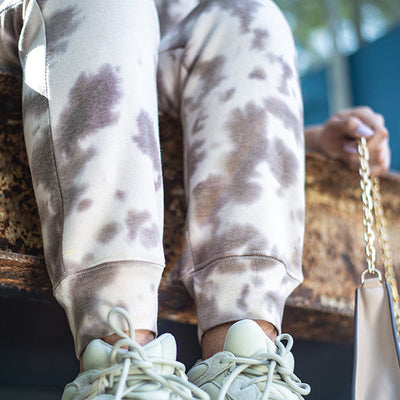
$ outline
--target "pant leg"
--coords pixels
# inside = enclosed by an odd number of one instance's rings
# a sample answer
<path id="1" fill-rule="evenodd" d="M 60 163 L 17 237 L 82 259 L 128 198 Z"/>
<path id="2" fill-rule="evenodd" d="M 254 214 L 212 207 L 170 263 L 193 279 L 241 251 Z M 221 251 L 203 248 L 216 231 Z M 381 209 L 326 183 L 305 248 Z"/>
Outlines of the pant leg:
<path id="1" fill-rule="evenodd" d="M 111 306 L 122 306 L 131 313 L 135 328 L 156 331 L 157 290 L 164 264 L 162 244 L 163 202 L 157 116 L 156 77 L 159 37 L 158 17 L 152 0 L 100 0 L 31 0 L 25 2 L 22 30 L 19 39 L 19 56 L 23 73 L 23 114 L 26 145 L 41 220 L 46 261 L 55 296 L 66 312 L 75 340 L 78 355 L 91 339 L 111 334 L 105 319 Z"/>
<path id="2" fill-rule="evenodd" d="M 304 225 L 304 161 L 302 103 L 296 64 L 295 50 L 290 30 L 284 18 L 273 2 L 261 0 L 211 0 L 203 2 L 180 24 L 163 38 L 160 48 L 159 73 L 159 100 L 161 108 L 181 117 L 184 131 L 185 163 L 185 182 L 188 205 L 185 248 L 182 259 L 182 279 L 197 303 L 200 337 L 207 330 L 222 323 L 248 318 L 267 320 L 280 329 L 285 299 L 302 280 L 301 262 Z"/>
<path id="3" fill-rule="evenodd" d="M 5 0 L 1 3 L 0 10 L 0 72 L 3 74 L 8 74 L 18 79 L 21 79 L 22 73 L 19 58 L 17 42 L 22 26 L 22 0 Z"/>

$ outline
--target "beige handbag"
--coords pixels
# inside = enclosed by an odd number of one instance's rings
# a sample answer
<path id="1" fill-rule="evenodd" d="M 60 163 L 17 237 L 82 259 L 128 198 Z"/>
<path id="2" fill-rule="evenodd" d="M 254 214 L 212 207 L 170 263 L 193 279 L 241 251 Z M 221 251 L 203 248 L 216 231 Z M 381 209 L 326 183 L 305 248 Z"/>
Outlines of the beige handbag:
<path id="1" fill-rule="evenodd" d="M 400 400 L 400 351 L 399 347 L 400 313 L 399 298 L 394 270 L 385 230 L 385 223 L 379 190 L 379 181 L 376 177 L 373 185 L 370 178 L 368 149 L 364 137 L 358 147 L 360 158 L 360 168 L 365 232 L 367 268 L 363 273 L 361 278 L 362 286 L 356 290 L 355 317 L 355 331 L 354 354 L 353 400 Z M 372 211 L 375 215 L 375 224 L 382 253 L 385 272 L 386 282 L 383 282 L 381 272 L 376 268 L 375 261 L 376 255 L 374 244 L 375 235 L 373 228 L 374 219 Z"/>

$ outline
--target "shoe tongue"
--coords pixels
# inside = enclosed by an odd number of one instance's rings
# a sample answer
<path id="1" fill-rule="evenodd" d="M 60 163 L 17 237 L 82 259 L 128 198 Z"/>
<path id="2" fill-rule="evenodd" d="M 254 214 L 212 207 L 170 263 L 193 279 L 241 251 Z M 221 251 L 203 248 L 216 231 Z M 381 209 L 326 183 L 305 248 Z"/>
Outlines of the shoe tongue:
<path id="1" fill-rule="evenodd" d="M 86 371 L 92 369 L 104 369 L 110 367 L 110 357 L 113 347 L 98 338 L 89 343 L 83 356 L 83 369 Z M 150 360 L 153 358 L 160 358 L 176 361 L 176 343 L 174 337 L 169 334 L 165 334 L 143 346 L 143 349 L 146 355 Z M 163 364 L 155 364 L 154 366 L 157 372 L 170 374 L 174 372 L 174 367 Z M 125 349 L 118 349 L 118 355 L 128 351 Z"/>
<path id="2" fill-rule="evenodd" d="M 274 343 L 270 340 L 257 323 L 251 320 L 243 320 L 232 325 L 227 334 L 224 347 L 224 350 L 232 353 L 236 356 L 249 358 L 258 353 L 275 353 L 276 347 Z"/>
<path id="3" fill-rule="evenodd" d="M 82 362 L 84 371 L 92 369 L 104 369 L 110 366 L 110 354 L 113 347 L 99 339 L 96 339 L 89 343 L 83 355 L 83 360 Z"/>
<path id="4" fill-rule="evenodd" d="M 228 351 L 232 353 L 237 357 L 252 358 L 254 355 L 262 353 L 277 353 L 278 351 L 277 347 L 273 341 L 267 336 L 259 325 L 252 320 L 243 320 L 232 325 L 227 334 L 224 347 L 224 351 Z M 284 357 L 285 364 L 290 370 L 294 370 L 294 358 L 292 353 L 288 352 Z M 263 367 L 255 367 L 264 373 L 265 368 Z"/>

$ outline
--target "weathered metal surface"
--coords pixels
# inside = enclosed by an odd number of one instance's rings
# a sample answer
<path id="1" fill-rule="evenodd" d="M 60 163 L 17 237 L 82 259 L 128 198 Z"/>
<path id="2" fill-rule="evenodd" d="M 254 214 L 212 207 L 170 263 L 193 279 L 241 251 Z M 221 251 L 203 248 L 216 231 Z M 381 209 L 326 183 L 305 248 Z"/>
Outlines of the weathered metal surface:
<path id="1" fill-rule="evenodd" d="M 314 309 L 328 310 L 352 317 L 355 287 L 359 286 L 361 272 L 365 270 L 363 214 L 361 202 L 361 190 L 359 186 L 359 179 L 357 171 L 351 171 L 339 163 L 317 155 L 309 155 L 307 159 L 306 182 L 306 225 L 303 261 L 305 280 L 303 285 L 295 291 L 288 303 L 306 307 L 309 301 Z M 381 189 L 385 213 L 388 223 L 388 236 L 398 277 L 400 264 L 400 179 L 398 175 L 391 174 L 381 179 Z"/>
<path id="2" fill-rule="evenodd" d="M 3 111 L 2 102 L 1 106 L 0 131 L 0 249 L 17 253 L 38 255 L 42 254 L 42 244 L 40 226 L 28 165 L 21 124 L 20 110 L 16 107 L 13 113 Z"/>
<path id="3" fill-rule="evenodd" d="M 44 264 L 43 257 L 37 256 L 14 253 L 7 251 L 0 251 L 0 280 L 1 296 L 12 297 L 23 297 L 35 299 L 50 299 L 52 295 L 52 290 L 49 279 Z"/>
<path id="4" fill-rule="evenodd" d="M 288 299 L 283 328 L 302 338 L 351 342 L 354 292 L 359 283 L 360 273 L 364 268 L 362 212 L 357 171 L 350 171 L 340 163 L 314 154 L 308 154 L 306 162 L 306 226 L 303 262 L 305 281 Z M 32 189 L 24 145 L 19 105 L 18 90 L 3 92 L 0 78 L 0 184 L 0 296 L 29 296 L 35 298 L 51 298 L 51 287 L 43 262 L 39 221 Z M 179 280 L 179 271 L 176 265 L 181 251 L 185 214 L 185 199 L 183 187 L 182 142 L 181 126 L 173 120 L 160 115 L 160 124 L 165 193 L 165 248 L 167 265 L 160 291 L 160 317 L 183 322 L 196 323 L 195 305 Z M 400 266 L 400 178 L 394 174 L 381 180 L 384 207 L 388 221 L 388 230 L 396 268 Z"/>

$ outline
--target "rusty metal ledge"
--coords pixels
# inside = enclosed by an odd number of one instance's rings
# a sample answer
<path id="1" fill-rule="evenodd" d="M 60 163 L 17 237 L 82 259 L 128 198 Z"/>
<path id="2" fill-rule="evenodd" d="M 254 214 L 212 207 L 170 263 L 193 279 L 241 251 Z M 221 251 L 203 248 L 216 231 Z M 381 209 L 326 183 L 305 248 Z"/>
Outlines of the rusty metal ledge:
<path id="1" fill-rule="evenodd" d="M 300 338 L 351 343 L 352 337 L 354 291 L 359 284 L 361 272 L 365 269 L 362 217 L 358 172 L 352 171 L 340 163 L 316 154 L 306 154 L 306 225 L 303 258 L 304 282 L 288 299 L 283 327 Z M 52 289 L 44 266 L 40 227 L 27 161 L 21 123 L 18 81 L 12 89 L 12 77 L 0 75 L 0 107 L 3 100 L 5 105 L 0 112 L 0 297 L 18 297 L 47 300 L 52 299 Z M 183 188 L 182 141 L 181 127 L 174 119 L 160 115 L 160 126 L 163 161 L 165 196 L 165 249 L 167 264 L 160 290 L 160 317 L 181 322 L 197 323 L 194 303 L 179 281 L 179 272 L 176 265 L 181 252 L 186 208 Z M 383 204 L 388 222 L 388 232 L 396 269 L 400 267 L 400 176 L 391 174 L 381 180 Z"/>

